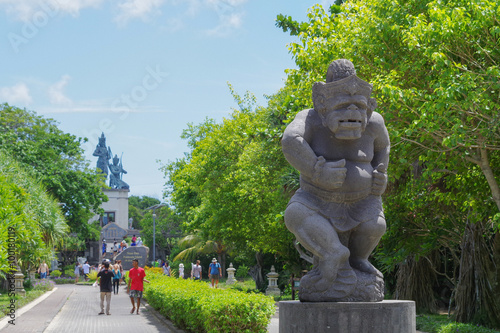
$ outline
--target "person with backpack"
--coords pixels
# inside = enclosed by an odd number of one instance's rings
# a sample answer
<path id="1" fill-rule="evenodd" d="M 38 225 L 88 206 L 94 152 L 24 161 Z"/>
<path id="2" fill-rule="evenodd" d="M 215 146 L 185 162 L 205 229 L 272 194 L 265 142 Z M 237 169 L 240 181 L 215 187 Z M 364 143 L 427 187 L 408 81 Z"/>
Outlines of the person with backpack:
<path id="1" fill-rule="evenodd" d="M 113 290 L 114 294 L 118 294 L 119 288 L 120 280 L 122 276 L 121 273 L 120 266 L 117 262 L 113 267 L 113 271 L 114 275 L 113 280 Z"/>
<path id="2" fill-rule="evenodd" d="M 209 266 L 209 278 L 211 281 L 212 288 L 218 288 L 219 276 L 222 277 L 222 273 L 220 264 L 218 263 L 216 258 L 212 258 L 212 262 Z"/>

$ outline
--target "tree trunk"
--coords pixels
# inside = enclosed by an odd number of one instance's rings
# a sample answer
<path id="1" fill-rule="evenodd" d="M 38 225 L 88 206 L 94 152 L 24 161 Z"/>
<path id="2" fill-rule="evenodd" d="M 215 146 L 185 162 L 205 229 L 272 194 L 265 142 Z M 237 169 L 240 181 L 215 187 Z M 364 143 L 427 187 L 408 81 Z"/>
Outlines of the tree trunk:
<path id="1" fill-rule="evenodd" d="M 480 221 L 476 222 L 468 221 L 464 232 L 464 236 L 461 244 L 462 252 L 458 282 L 456 288 L 456 321 L 466 323 L 475 323 L 491 327 L 500 328 L 500 317 L 497 316 L 500 311 L 500 302 L 496 293 L 494 281 L 499 281 L 497 276 L 498 270 L 495 266 L 494 261 L 499 259 L 493 258 L 493 241 L 490 230 L 491 226 L 489 223 Z"/>
<path id="2" fill-rule="evenodd" d="M 256 260 L 257 264 L 250 269 L 248 273 L 253 279 L 254 280 L 256 285 L 256 289 L 260 289 L 265 288 L 265 282 L 263 278 L 262 271 L 262 253 L 260 252 L 256 252 L 255 255 Z"/>
<path id="3" fill-rule="evenodd" d="M 484 175 L 488 183 L 491 190 L 492 197 L 500 212 L 500 188 L 495 178 L 495 176 L 491 168 L 488 157 L 488 153 L 486 149 L 480 149 L 480 162 L 479 164 Z"/>
<path id="4" fill-rule="evenodd" d="M 438 256 L 435 260 L 439 260 L 439 253 L 435 253 L 427 257 L 422 257 L 416 262 L 414 255 L 407 257 L 404 263 L 400 264 L 397 272 L 396 295 L 396 299 L 410 299 L 415 301 L 416 307 L 418 313 L 435 313 L 437 310 L 437 301 L 434 295 L 433 287 L 436 281 L 436 275 L 432 265 L 433 257 Z"/>

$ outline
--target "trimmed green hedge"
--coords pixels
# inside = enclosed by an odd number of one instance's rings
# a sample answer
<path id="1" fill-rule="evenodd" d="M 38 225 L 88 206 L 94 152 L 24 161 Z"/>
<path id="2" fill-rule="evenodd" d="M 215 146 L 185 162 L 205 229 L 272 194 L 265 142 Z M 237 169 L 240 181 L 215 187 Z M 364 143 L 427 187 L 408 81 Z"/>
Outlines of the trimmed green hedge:
<path id="1" fill-rule="evenodd" d="M 206 283 L 197 281 L 172 278 L 148 272 L 147 279 L 152 282 L 145 285 L 145 296 L 149 304 L 170 320 L 177 326 L 190 332 L 215 332 L 219 333 L 228 332 L 266 332 L 271 317 L 275 312 L 274 298 L 258 294 L 250 294 L 230 289 L 223 290 L 210 288 Z"/>

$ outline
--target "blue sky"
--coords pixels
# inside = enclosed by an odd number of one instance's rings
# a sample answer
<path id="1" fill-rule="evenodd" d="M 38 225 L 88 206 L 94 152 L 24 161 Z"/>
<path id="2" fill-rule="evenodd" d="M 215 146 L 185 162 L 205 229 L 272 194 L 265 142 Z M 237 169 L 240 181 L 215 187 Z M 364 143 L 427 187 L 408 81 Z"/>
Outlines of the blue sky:
<path id="1" fill-rule="evenodd" d="M 229 82 L 240 96 L 249 91 L 256 95 L 261 105 L 265 104 L 264 95 L 272 94 L 282 87 L 285 76 L 284 69 L 296 68 L 286 45 L 295 40 L 274 25 L 277 14 L 291 15 L 296 20 L 305 20 L 308 8 L 320 2 L 325 7 L 334 1 L 232 0 L 0 0 L 0 101 L 31 110 L 57 121 L 61 130 L 90 140 L 84 147 L 87 158 L 94 168 L 97 160 L 92 154 L 100 134 L 104 132 L 113 153 L 123 157 L 123 166 L 128 172 L 123 178 L 130 186 L 130 195 L 147 195 L 161 199 L 165 180 L 159 165 L 181 158 L 187 150 L 186 142 L 179 138 L 187 123 L 198 124 L 208 117 L 219 121 L 228 116 L 236 105 L 228 89 Z"/>

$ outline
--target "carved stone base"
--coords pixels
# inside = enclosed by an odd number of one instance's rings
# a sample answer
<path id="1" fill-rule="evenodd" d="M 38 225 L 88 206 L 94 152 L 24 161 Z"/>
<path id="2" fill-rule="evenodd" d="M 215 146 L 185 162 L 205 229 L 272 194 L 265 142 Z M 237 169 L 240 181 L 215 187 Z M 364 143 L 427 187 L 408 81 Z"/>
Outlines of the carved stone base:
<path id="1" fill-rule="evenodd" d="M 279 302 L 279 333 L 296 333 L 311 332 L 320 333 L 324 332 L 333 333 L 346 333 L 359 332 L 382 333 L 412 333 L 416 332 L 416 320 L 415 303 L 411 301 L 385 300 L 381 302 L 334 302 L 306 303 L 298 301 L 283 301 Z"/>
<path id="2" fill-rule="evenodd" d="M 343 267 L 339 269 L 337 278 L 327 290 L 323 291 L 316 291 L 314 281 L 315 274 L 314 269 L 301 279 L 299 297 L 300 301 L 305 302 L 378 302 L 384 300 L 384 284 L 383 275 L 379 272 L 376 274 L 370 274 L 351 268 L 346 262 Z"/>

